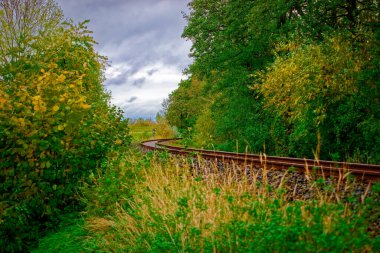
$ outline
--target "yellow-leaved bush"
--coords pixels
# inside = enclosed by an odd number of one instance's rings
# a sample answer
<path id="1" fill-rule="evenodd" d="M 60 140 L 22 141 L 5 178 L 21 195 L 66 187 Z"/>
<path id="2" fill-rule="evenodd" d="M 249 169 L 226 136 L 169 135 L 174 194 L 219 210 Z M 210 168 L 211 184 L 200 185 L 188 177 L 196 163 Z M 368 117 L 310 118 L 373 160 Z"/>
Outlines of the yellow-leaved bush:
<path id="1" fill-rule="evenodd" d="M 346 96 L 357 92 L 357 82 L 354 76 L 361 70 L 364 61 L 360 55 L 352 49 L 352 44 L 341 37 L 337 36 L 336 37 L 328 38 L 323 45 L 319 44 L 313 44 L 302 47 L 298 47 L 291 43 L 278 45 L 276 50 L 279 52 L 290 51 L 290 56 L 286 57 L 278 55 L 274 63 L 264 72 L 257 72 L 262 81 L 262 85 L 255 85 L 265 97 L 267 105 L 272 106 L 282 115 L 293 121 L 305 116 L 308 110 L 312 110 L 315 116 L 313 121 L 316 125 L 320 124 L 326 116 L 325 113 L 329 104 L 344 98 Z"/>
<path id="2" fill-rule="evenodd" d="M 252 87 L 263 95 L 266 108 L 281 116 L 287 130 L 287 153 L 293 156 L 302 157 L 313 157 L 327 159 L 376 162 L 379 158 L 378 145 L 372 145 L 379 141 L 379 130 L 377 126 L 379 121 L 378 78 L 378 65 L 376 56 L 378 48 L 378 43 L 375 35 L 371 33 L 357 33 L 353 39 L 353 34 L 345 33 L 337 33 L 325 37 L 322 41 L 299 45 L 292 43 L 278 44 L 276 51 L 276 60 L 263 71 L 259 71 L 254 74 L 259 82 Z"/>
<path id="3" fill-rule="evenodd" d="M 77 25 L 64 24 L 56 28 L 54 35 L 45 36 L 39 35 L 33 37 L 30 47 L 34 49 L 27 54 L 0 66 L 0 181 L 1 185 L 0 194 L 1 198 L 0 207 L 0 247 L 6 251 L 22 251 L 36 238 L 47 221 L 56 221 L 65 210 L 72 211 L 78 203 L 77 196 L 82 182 L 88 179 L 89 175 L 99 169 L 106 160 L 107 153 L 130 142 L 127 121 L 122 118 L 121 111 L 110 104 L 110 96 L 105 91 L 102 84 L 105 59 L 97 54 L 93 48 L 94 42 L 86 29 L 85 23 Z"/>

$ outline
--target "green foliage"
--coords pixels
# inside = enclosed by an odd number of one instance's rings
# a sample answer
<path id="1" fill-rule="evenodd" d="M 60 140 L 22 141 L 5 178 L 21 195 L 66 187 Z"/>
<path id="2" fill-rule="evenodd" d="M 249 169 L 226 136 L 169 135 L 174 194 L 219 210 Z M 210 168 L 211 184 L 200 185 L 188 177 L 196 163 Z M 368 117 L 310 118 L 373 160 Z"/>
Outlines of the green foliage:
<path id="1" fill-rule="evenodd" d="M 50 12 L 58 14 L 35 20 L 41 23 L 25 36 L 16 37 L 24 32 L 18 26 L 14 31 L 5 25 L 10 24 L 6 7 L 0 17 L 2 28 L 13 34 L 17 42 L 7 41 L 6 32 L 0 35 L 0 42 L 3 48 L 0 69 L 0 179 L 1 186 L 0 247 L 1 251 L 10 252 L 24 251 L 35 243 L 36 238 L 40 237 L 45 227 L 54 225 L 63 213 L 81 208 L 77 199 L 82 184 L 88 177 L 106 158 L 108 152 L 130 142 L 127 123 L 122 117 L 121 111 L 109 105 L 110 96 L 105 92 L 102 84 L 105 59 L 97 54 L 93 48 L 94 42 L 85 26 L 86 22 L 76 25 L 61 22 L 62 14 L 56 5 L 49 1 Z M 13 48 L 3 49 L 7 44 L 12 44 Z M 16 50 L 18 54 L 12 55 L 11 50 Z M 40 10 L 33 10 L 39 15 Z M 19 3 L 26 4 L 26 0 Z M 21 19 L 21 23 L 28 20 Z M 41 11 L 46 16 L 45 10 Z"/>
<path id="2" fill-rule="evenodd" d="M 189 127 L 194 127 L 196 119 L 200 112 L 200 110 L 204 105 L 207 100 L 202 96 L 204 82 L 195 77 L 184 81 L 179 84 L 179 88 L 170 94 L 169 99 L 170 106 L 166 113 L 166 117 L 169 123 L 178 127 L 181 132 L 186 132 Z"/>
<path id="3" fill-rule="evenodd" d="M 283 153 L 284 131 L 283 127 L 277 116 L 267 111 L 262 108 L 263 103 L 261 95 L 248 89 L 248 85 L 253 83 L 252 70 L 260 69 L 272 60 L 271 43 L 279 35 L 282 28 L 277 29 L 277 21 L 283 8 L 287 8 L 286 4 L 281 4 L 265 1 L 228 1 L 230 2 L 197 0 L 190 3 L 192 11 L 188 17 L 188 24 L 184 31 L 183 36 L 193 42 L 191 53 L 195 59 L 194 63 L 190 66 L 189 71 L 194 76 L 198 76 L 206 83 L 202 92 L 194 92 L 194 96 L 202 96 L 212 101 L 211 103 L 203 102 L 202 106 L 205 110 L 211 116 L 212 128 L 208 127 L 205 134 L 201 122 L 206 122 L 200 113 L 202 110 L 197 109 L 194 113 L 190 112 L 181 119 L 169 122 L 177 126 L 181 124 L 190 125 L 184 122 L 199 122 L 194 135 L 199 145 L 204 147 L 207 141 L 213 141 L 207 145 L 222 149 L 235 150 L 237 142 L 240 150 L 262 151 L 264 146 L 266 151 L 273 153 Z M 178 108 L 178 102 L 187 100 L 180 96 L 173 96 L 170 101 L 169 110 Z M 188 87 L 187 92 L 192 93 L 192 89 Z M 203 139 L 203 137 L 212 136 L 212 138 Z M 178 90 L 187 88 L 180 86 Z"/>
<path id="4" fill-rule="evenodd" d="M 268 153 L 281 153 L 281 149 L 273 142 L 276 141 L 281 144 L 284 130 L 281 122 L 272 114 L 262 106 L 262 101 L 258 100 L 252 100 L 253 95 L 247 88 L 240 90 L 231 90 L 229 93 L 221 95 L 212 108 L 215 115 L 215 146 L 221 149 L 226 150 L 245 152 L 245 151 L 256 152 L 264 151 Z M 247 97 L 246 93 L 251 94 L 252 97 Z"/>
<path id="5" fill-rule="evenodd" d="M 85 226 L 85 221 L 80 217 L 76 216 L 70 217 L 72 215 L 65 215 L 63 218 L 63 222 L 53 231 L 51 231 L 39 240 L 38 247 L 30 251 L 33 253 L 54 253 L 59 252 L 63 253 L 72 252 L 97 252 L 98 248 L 95 240 L 88 239 L 88 232 Z"/>
<path id="6" fill-rule="evenodd" d="M 89 176 L 90 181 L 83 187 L 81 201 L 86 204 L 87 213 L 86 214 L 87 217 L 104 217 L 117 214 L 117 207 L 125 208 L 125 209 L 129 208 L 130 200 L 134 193 L 134 186 L 141 181 L 140 171 L 149 166 L 149 156 L 143 156 L 134 150 L 122 150 L 122 152 L 119 151 L 111 153 L 108 157 L 107 161 L 103 163 L 101 168 Z"/>
<path id="7" fill-rule="evenodd" d="M 238 142 L 240 149 L 269 154 L 378 163 L 380 150 L 379 103 L 379 34 L 378 3 L 374 1 L 344 1 L 340 0 L 314 1 L 247 1 L 194 0 L 189 4 L 191 11 L 186 18 L 188 22 L 182 36 L 194 42 L 191 51 L 194 61 L 188 70 L 189 79 L 181 83 L 179 88 L 171 94 L 168 110 L 170 123 L 183 129 L 192 128 L 192 135 L 199 146 L 211 146 L 234 151 Z M 205 84 L 200 89 L 194 89 L 191 83 L 195 76 Z M 206 115 L 210 117 L 210 124 L 206 124 Z"/>

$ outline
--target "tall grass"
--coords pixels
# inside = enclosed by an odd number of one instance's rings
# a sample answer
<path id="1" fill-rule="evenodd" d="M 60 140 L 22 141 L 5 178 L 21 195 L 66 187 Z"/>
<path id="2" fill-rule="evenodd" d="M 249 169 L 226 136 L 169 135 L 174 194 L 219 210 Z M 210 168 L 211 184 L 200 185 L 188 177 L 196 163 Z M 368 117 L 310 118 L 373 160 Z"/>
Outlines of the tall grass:
<path id="1" fill-rule="evenodd" d="M 323 181 L 307 180 L 308 187 L 314 192 L 308 200 L 289 200 L 289 189 L 286 189 L 286 176 L 279 178 L 275 187 L 268 182 L 265 172 L 238 173 L 238 168 L 223 169 L 215 165 L 196 163 L 190 159 L 175 158 L 164 153 L 159 155 L 148 154 L 138 161 L 128 160 L 128 164 L 120 163 L 113 169 L 118 171 L 117 181 L 122 182 L 126 174 L 134 175 L 137 180 L 130 195 L 116 198 L 102 196 L 110 186 L 102 177 L 97 179 L 98 184 L 96 192 L 92 192 L 88 202 L 89 214 L 86 225 L 92 240 L 96 241 L 100 251 L 109 252 L 371 252 L 380 251 L 380 239 L 368 231 L 370 219 L 365 215 L 365 210 L 371 210 L 378 214 L 375 208 L 378 204 L 375 192 L 362 203 L 355 199 L 348 201 L 336 197 L 342 184 L 349 191 L 353 186 L 346 181 L 339 182 L 340 186 L 333 186 L 330 182 L 328 187 L 320 187 Z M 112 199 L 112 203 L 107 202 L 108 209 L 102 209 L 99 199 Z M 118 183 L 117 188 L 121 191 L 132 186 L 128 184 Z"/>

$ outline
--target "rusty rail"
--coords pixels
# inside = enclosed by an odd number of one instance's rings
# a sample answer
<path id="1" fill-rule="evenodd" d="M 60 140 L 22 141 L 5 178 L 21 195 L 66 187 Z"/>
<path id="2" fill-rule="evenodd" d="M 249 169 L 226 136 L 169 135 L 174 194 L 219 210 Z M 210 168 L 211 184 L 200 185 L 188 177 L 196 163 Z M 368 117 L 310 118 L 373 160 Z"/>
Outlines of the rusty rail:
<path id="1" fill-rule="evenodd" d="M 170 153 L 181 155 L 185 155 L 200 156 L 206 159 L 211 159 L 220 160 L 224 162 L 233 162 L 241 164 L 245 164 L 251 166 L 265 166 L 271 169 L 287 169 L 292 168 L 303 171 L 311 170 L 315 171 L 319 174 L 326 175 L 343 175 L 348 172 L 354 176 L 368 179 L 372 179 L 376 181 L 380 181 L 380 165 L 355 163 L 340 162 L 319 160 L 283 157 L 261 155 L 255 154 L 239 153 L 219 151 L 198 149 L 177 147 L 176 146 L 168 145 L 167 142 L 178 139 L 158 139 L 156 140 L 145 141 L 141 143 L 142 147 L 149 150 L 166 150 Z"/>

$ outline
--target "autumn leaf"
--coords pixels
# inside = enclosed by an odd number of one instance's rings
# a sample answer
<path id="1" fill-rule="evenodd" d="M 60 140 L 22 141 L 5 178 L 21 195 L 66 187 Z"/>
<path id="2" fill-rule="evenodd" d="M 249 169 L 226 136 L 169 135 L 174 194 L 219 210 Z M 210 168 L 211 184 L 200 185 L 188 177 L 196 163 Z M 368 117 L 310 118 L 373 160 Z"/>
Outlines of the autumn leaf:
<path id="1" fill-rule="evenodd" d="M 59 83 L 63 83 L 65 81 L 66 77 L 66 76 L 62 74 L 57 78 L 57 82 Z"/>
<path id="2" fill-rule="evenodd" d="M 86 109 L 90 109 L 91 107 L 92 106 L 84 103 L 83 102 L 80 106 L 81 108 Z"/>

